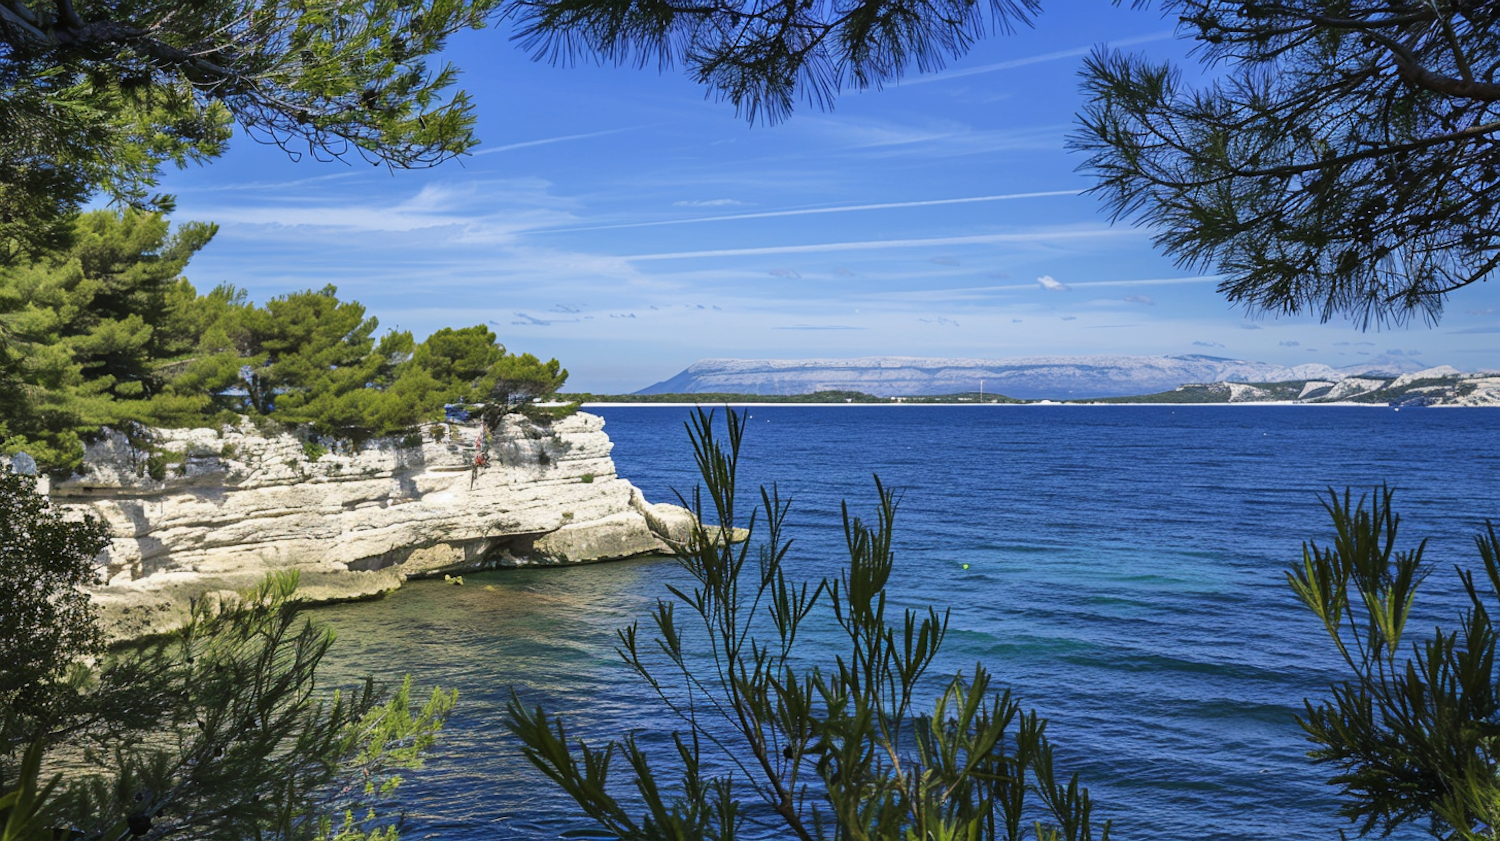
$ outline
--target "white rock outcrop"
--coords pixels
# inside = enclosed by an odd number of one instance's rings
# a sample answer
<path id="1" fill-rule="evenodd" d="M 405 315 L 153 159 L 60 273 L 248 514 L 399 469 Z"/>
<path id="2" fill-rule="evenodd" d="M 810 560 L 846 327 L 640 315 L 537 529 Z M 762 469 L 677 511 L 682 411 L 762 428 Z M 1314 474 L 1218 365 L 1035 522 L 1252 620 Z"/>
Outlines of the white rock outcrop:
<path id="1" fill-rule="evenodd" d="M 1348 377 L 1336 383 L 1327 394 L 1320 399 L 1327 402 L 1331 402 L 1341 400 L 1380 389 L 1385 386 L 1385 381 L 1373 379 L 1354 377 Z"/>
<path id="2" fill-rule="evenodd" d="M 487 466 L 475 468 L 477 426 L 440 423 L 441 439 L 373 441 L 355 451 L 321 453 L 289 434 L 264 436 L 250 427 L 155 431 L 155 462 L 116 433 L 87 447 L 84 473 L 52 485 L 53 501 L 99 516 L 109 525 L 115 538 L 99 559 L 106 584 L 94 591 L 108 624 L 118 636 L 140 636 L 177 626 L 195 599 L 248 587 L 275 570 L 298 570 L 305 599 L 325 601 L 367 597 L 394 589 L 406 578 L 502 566 L 600 561 L 670 551 L 663 538 L 681 540 L 692 529 L 692 514 L 675 506 L 649 504 L 632 484 L 616 475 L 601 417 L 580 413 L 543 427 L 513 415 L 490 437 Z"/>
<path id="3" fill-rule="evenodd" d="M 1230 390 L 1229 402 L 1242 402 L 1262 400 L 1268 398 L 1268 393 L 1263 389 L 1243 383 L 1229 382 L 1224 384 Z"/>
<path id="4" fill-rule="evenodd" d="M 1439 380 L 1457 378 L 1462 376 L 1462 372 L 1457 369 L 1447 365 L 1442 365 L 1417 371 L 1402 374 L 1390 383 L 1389 387 L 1395 389 L 1402 388 L 1422 380 Z"/>
<path id="5" fill-rule="evenodd" d="M 1304 385 L 1299 394 L 1297 400 L 1305 399 L 1316 392 L 1329 390 L 1334 386 L 1334 382 L 1326 380 L 1309 380 Z"/>
<path id="6" fill-rule="evenodd" d="M 1446 403 L 1447 405 L 1477 407 L 1500 407 L 1500 376 L 1488 375 L 1475 375 L 1465 379 L 1460 393 Z"/>

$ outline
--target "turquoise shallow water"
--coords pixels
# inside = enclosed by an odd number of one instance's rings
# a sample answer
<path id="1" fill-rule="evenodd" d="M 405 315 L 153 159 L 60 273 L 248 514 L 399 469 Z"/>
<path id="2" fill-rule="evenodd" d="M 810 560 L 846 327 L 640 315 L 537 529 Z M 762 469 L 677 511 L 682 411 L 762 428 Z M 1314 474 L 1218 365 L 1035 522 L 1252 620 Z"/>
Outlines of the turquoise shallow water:
<path id="1" fill-rule="evenodd" d="M 1293 714 L 1332 679 L 1334 664 L 1311 619 L 1294 603 L 1281 572 L 1300 555 L 1301 541 L 1328 533 L 1316 494 L 1329 486 L 1367 488 L 1384 480 L 1395 486 L 1404 535 L 1430 538 L 1428 558 L 1437 565 L 1414 628 L 1451 620 L 1457 606 L 1451 563 L 1475 558 L 1471 539 L 1486 517 L 1500 518 L 1500 411 L 1303 407 L 778 407 L 753 407 L 743 466 L 750 483 L 775 481 L 793 499 L 794 568 L 809 578 L 836 573 L 842 541 L 837 504 L 847 496 L 856 512 L 870 510 L 873 472 L 901 491 L 894 594 L 902 604 L 951 606 L 953 619 L 941 666 L 951 672 L 982 661 L 1027 704 L 1049 717 L 1062 762 L 1081 771 L 1121 838 L 1331 838 L 1341 826 L 1332 792 L 1309 762 Z M 614 629 L 641 617 L 680 573 L 668 558 L 559 569 L 504 571 L 468 577 L 468 587 L 415 583 L 380 602 L 318 610 L 341 634 L 330 679 L 366 672 L 460 688 L 462 701 L 434 758 L 403 789 L 409 837 L 546 839 L 587 825 L 518 754 L 499 721 L 508 689 L 571 716 L 579 734 L 603 737 L 633 732 L 649 742 L 672 725 L 619 663 L 612 650 Z M 657 502 L 694 483 L 682 408 L 603 408 L 618 470 Z"/>

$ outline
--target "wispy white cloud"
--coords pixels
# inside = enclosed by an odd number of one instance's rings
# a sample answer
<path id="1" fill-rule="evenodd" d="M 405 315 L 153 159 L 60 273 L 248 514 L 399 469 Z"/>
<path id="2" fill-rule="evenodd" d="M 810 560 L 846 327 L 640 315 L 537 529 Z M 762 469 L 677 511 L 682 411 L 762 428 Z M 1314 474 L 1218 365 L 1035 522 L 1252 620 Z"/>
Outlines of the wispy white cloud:
<path id="1" fill-rule="evenodd" d="M 1142 295 L 1133 295 L 1123 298 L 1127 302 L 1140 304 L 1150 306 L 1155 304 L 1154 300 L 1148 296 Z"/>
<path id="2" fill-rule="evenodd" d="M 230 182 L 191 186 L 184 188 L 176 188 L 181 192 L 195 193 L 214 192 L 265 191 L 285 191 L 314 184 L 332 181 L 349 179 L 369 174 L 366 168 L 352 169 L 346 171 L 298 179 L 275 181 L 251 181 L 234 183 Z"/>
<path id="3" fill-rule="evenodd" d="M 745 204 L 738 200 L 726 198 L 703 200 L 684 200 L 672 202 L 674 207 L 710 207 L 735 206 Z"/>
<path id="4" fill-rule="evenodd" d="M 633 126 L 601 131 L 545 138 L 508 144 L 496 147 L 487 148 L 474 153 L 476 157 L 520 149 L 612 135 L 641 129 L 645 126 Z"/>
<path id="5" fill-rule="evenodd" d="M 1024 293 L 1039 293 L 1050 298 L 1050 293 L 1038 282 L 976 286 L 914 287 L 909 283 L 913 279 L 931 277 L 924 273 L 913 272 L 880 279 L 883 288 L 867 289 L 862 292 L 868 298 L 887 301 L 899 306 L 906 306 L 916 302 L 931 304 L 939 302 L 962 303 L 968 306 L 998 306 L 1002 300 L 1038 300 Z M 1150 279 L 1088 282 L 1066 284 L 1070 290 L 1085 289 L 1096 284 L 1115 287 L 1152 286 L 1171 284 L 1188 284 L 1204 282 L 1203 278 L 1154 278 Z M 1102 304 L 1108 299 L 1101 299 L 1092 303 Z"/>
<path id="6" fill-rule="evenodd" d="M 1032 243 L 1114 238 L 1145 235 L 1136 229 L 1118 228 L 1092 228 L 1079 230 L 907 239 L 882 240 L 691 251 L 628 255 L 620 258 L 629 261 L 646 261 L 801 253 L 816 253 L 962 245 L 1008 243 Z"/>
<path id="7" fill-rule="evenodd" d="M 1094 46 L 1090 45 L 1035 55 L 977 67 L 952 70 L 918 76 L 900 83 L 902 87 L 949 80 L 974 75 L 1018 68 L 1053 61 L 1083 56 L 1093 51 Z M 1123 47 L 1168 40 L 1174 37 L 1174 32 L 1169 30 L 1137 37 L 1108 42 L 1104 46 L 1115 47 Z"/>
<path id="8" fill-rule="evenodd" d="M 1044 275 L 1037 278 L 1037 283 L 1044 289 L 1051 291 L 1066 291 L 1070 289 L 1068 285 L 1058 281 L 1049 275 Z"/>
<path id="9" fill-rule="evenodd" d="M 560 233 L 678 225 L 740 220 L 760 219 L 896 209 L 902 209 L 1051 197 L 1081 195 L 1083 190 L 1071 189 L 1003 194 L 957 198 L 875 203 L 814 208 L 802 208 L 668 220 L 548 229 L 538 233 Z"/>
<path id="10" fill-rule="evenodd" d="M 551 195 L 548 182 L 533 179 L 502 181 L 427 184 L 415 193 L 393 201 L 327 201 L 316 203 L 234 203 L 194 207 L 192 211 L 227 225 L 251 225 L 295 229 L 376 232 L 410 232 L 426 229 L 452 227 L 454 240 L 481 242 L 510 241 L 516 233 L 540 227 L 551 227 L 577 220 L 568 209 L 572 202 Z"/>
<path id="11" fill-rule="evenodd" d="M 927 161 L 957 156 L 1005 152 L 1062 150 L 1064 138 L 1070 126 L 1066 124 L 1033 125 L 995 129 L 977 129 L 967 123 L 954 120 L 928 121 L 916 124 L 846 117 L 839 119 L 814 119 L 808 121 L 812 131 L 820 135 L 822 141 L 862 157 L 879 158 L 917 154 Z"/>
<path id="12" fill-rule="evenodd" d="M 1216 282 L 1221 279 L 1221 275 L 1209 275 L 1174 278 L 1166 278 L 1096 281 L 1073 283 L 1074 287 L 1120 287 L 1172 285 Z"/>

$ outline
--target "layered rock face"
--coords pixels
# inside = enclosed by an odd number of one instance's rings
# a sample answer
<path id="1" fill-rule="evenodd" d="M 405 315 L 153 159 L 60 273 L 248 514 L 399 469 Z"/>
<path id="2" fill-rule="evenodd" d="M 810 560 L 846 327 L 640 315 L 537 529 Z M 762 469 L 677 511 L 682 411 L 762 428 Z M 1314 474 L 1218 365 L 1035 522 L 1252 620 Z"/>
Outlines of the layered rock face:
<path id="1" fill-rule="evenodd" d="M 303 596 L 315 602 L 365 597 L 391 590 L 405 578 L 526 564 L 591 562 L 669 551 L 662 539 L 685 540 L 693 525 L 691 514 L 675 506 L 649 504 L 632 484 L 616 475 L 602 418 L 581 413 L 542 427 L 513 414 L 476 448 L 478 425 L 439 424 L 417 440 L 380 439 L 351 452 L 322 452 L 290 435 L 262 436 L 252 428 L 157 430 L 153 458 L 116 433 L 88 447 L 84 473 L 51 486 L 54 501 L 98 515 L 110 525 L 115 539 L 99 559 L 107 583 L 94 594 L 114 634 L 135 637 L 180 625 L 192 600 L 250 586 L 274 570 L 299 570 Z"/>

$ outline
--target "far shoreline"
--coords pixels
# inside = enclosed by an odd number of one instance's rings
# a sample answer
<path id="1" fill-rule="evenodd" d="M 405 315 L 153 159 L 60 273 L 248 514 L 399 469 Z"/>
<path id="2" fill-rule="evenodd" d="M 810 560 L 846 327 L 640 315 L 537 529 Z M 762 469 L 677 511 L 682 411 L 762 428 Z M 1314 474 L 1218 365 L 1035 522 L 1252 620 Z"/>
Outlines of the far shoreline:
<path id="1" fill-rule="evenodd" d="M 825 408 L 898 407 L 1023 408 L 1066 406 L 1073 407 L 1104 407 L 1119 406 L 1142 407 L 1262 407 L 1279 406 L 1395 409 L 1408 408 L 1380 403 L 1345 401 L 1337 402 L 1251 401 L 1228 403 L 1100 402 L 1048 401 L 991 403 L 969 402 L 958 403 L 874 402 L 823 403 L 765 402 L 703 402 L 699 403 L 679 402 L 601 402 L 581 402 L 581 409 L 639 407 L 690 408 L 703 406 L 714 407 L 821 407 Z M 1435 405 L 1420 408 L 1493 408 L 1471 406 Z"/>

